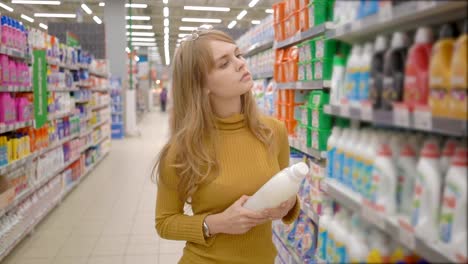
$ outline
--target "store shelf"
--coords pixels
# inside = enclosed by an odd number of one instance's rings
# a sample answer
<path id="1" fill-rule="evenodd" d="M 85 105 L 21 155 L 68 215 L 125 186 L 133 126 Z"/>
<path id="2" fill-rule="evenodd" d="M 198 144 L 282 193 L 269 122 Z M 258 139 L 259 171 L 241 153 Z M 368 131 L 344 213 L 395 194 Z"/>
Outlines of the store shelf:
<path id="1" fill-rule="evenodd" d="M 299 144 L 295 138 L 291 137 L 289 137 L 289 146 L 299 151 L 308 156 L 318 160 L 326 158 L 326 151 L 319 151 L 315 149 L 306 147 L 306 146 Z"/>
<path id="2" fill-rule="evenodd" d="M 102 108 L 110 106 L 109 105 L 109 103 L 104 103 L 106 104 L 101 104 L 93 107 L 92 106 L 91 111 L 97 110 Z"/>
<path id="3" fill-rule="evenodd" d="M 25 86 L 19 86 L 9 85 L 7 86 L 0 86 L 0 92 L 32 92 L 33 90 L 32 86 L 29 87 Z"/>
<path id="4" fill-rule="evenodd" d="M 80 69 L 89 70 L 89 65 L 87 64 L 78 64 L 78 66 Z"/>
<path id="5" fill-rule="evenodd" d="M 69 92 L 78 91 L 81 89 L 75 88 L 68 88 L 62 87 L 64 88 L 49 88 L 48 91 L 53 92 Z"/>
<path id="6" fill-rule="evenodd" d="M 83 137 L 93 132 L 94 129 L 104 124 L 109 122 L 109 119 L 107 119 L 105 120 L 100 122 L 94 125 L 89 129 L 86 132 L 80 133 L 79 137 Z"/>
<path id="7" fill-rule="evenodd" d="M 90 82 L 86 81 L 78 81 L 80 82 L 76 82 L 76 86 L 85 88 L 89 88 L 93 86 L 92 85 Z"/>
<path id="8" fill-rule="evenodd" d="M 265 79 L 269 78 L 273 78 L 273 72 L 269 72 L 271 73 L 255 74 L 253 74 L 252 77 L 253 80 Z"/>
<path id="9" fill-rule="evenodd" d="M 103 78 L 107 78 L 109 77 L 108 73 L 102 72 L 100 72 L 89 70 L 89 74 L 92 75 L 96 76 L 97 77 Z"/>
<path id="10" fill-rule="evenodd" d="M 373 209 L 358 193 L 354 192 L 340 183 L 332 179 L 325 179 L 324 187 L 324 191 L 340 204 L 357 214 L 360 214 L 365 221 L 377 227 L 382 231 L 391 236 L 394 240 L 399 241 L 409 249 L 415 252 L 426 259 L 436 263 L 444 263 L 455 262 L 444 252 L 448 252 L 441 249 L 444 247 L 435 242 L 430 243 L 414 234 L 414 232 L 402 227 L 398 220 L 402 218 L 398 216 L 387 216 Z"/>
<path id="11" fill-rule="evenodd" d="M 79 69 L 78 65 L 72 65 L 63 63 L 58 60 L 60 59 L 54 58 L 47 58 L 47 64 L 51 66 L 56 66 L 64 69 L 73 70 L 79 70 Z"/>
<path id="12" fill-rule="evenodd" d="M 109 153 L 110 152 L 106 152 L 101 157 L 100 156 L 96 162 L 86 169 L 82 176 L 80 177 L 65 190 L 62 198 L 67 196 L 66 195 L 72 190 L 78 185 L 79 185 L 84 178 L 89 175 L 91 171 L 93 171 L 96 166 L 100 164 L 99 163 L 105 159 Z"/>
<path id="13" fill-rule="evenodd" d="M 339 27 L 333 30 L 328 30 L 326 34 L 328 38 L 333 38 L 351 42 L 360 41 L 374 37 L 378 34 L 385 34 L 397 31 L 405 31 L 422 25 L 442 23 L 448 20 L 453 20 L 459 17 L 461 18 L 466 17 L 466 8 L 468 5 L 468 1 L 445 1 L 433 0 L 431 1 L 408 1 L 397 6 L 381 10 L 378 13 Z"/>
<path id="14" fill-rule="evenodd" d="M 308 30 L 303 32 L 299 32 L 297 33 L 293 36 L 285 40 L 277 42 L 275 42 L 273 48 L 275 49 L 279 49 L 291 46 L 301 42 L 315 37 L 325 33 L 325 32 L 333 27 L 333 23 L 327 22 L 325 24 L 319 25 Z"/>
<path id="15" fill-rule="evenodd" d="M 50 121 L 63 118 L 74 115 L 76 113 L 72 112 L 66 112 L 66 113 L 50 114 L 48 120 Z"/>
<path id="16" fill-rule="evenodd" d="M 78 99 L 80 100 L 75 100 L 75 103 L 87 103 L 92 100 L 90 99 Z"/>
<path id="17" fill-rule="evenodd" d="M 325 80 L 317 80 L 315 81 L 301 81 L 295 82 L 279 83 L 275 83 L 276 89 L 288 89 L 307 90 L 322 90 L 322 89 L 331 87 L 331 81 Z"/>
<path id="18" fill-rule="evenodd" d="M 96 92 L 108 92 L 111 91 L 107 88 L 100 88 L 102 89 L 97 88 L 88 89 L 91 90 L 89 91 Z"/>
<path id="19" fill-rule="evenodd" d="M 0 45 L 0 54 L 4 54 L 14 58 L 26 60 L 30 60 L 30 57 L 26 54 L 17 50 Z"/>
<path id="20" fill-rule="evenodd" d="M 0 175 L 3 175 L 20 167 L 31 162 L 36 156 L 34 153 L 31 153 L 31 154 L 21 159 L 17 160 L 5 165 L 1 166 L 0 167 Z"/>
<path id="21" fill-rule="evenodd" d="M 318 225 L 319 223 L 320 216 L 311 208 L 301 199 L 300 201 L 301 205 L 301 209 L 314 223 Z"/>
<path id="22" fill-rule="evenodd" d="M 243 57 L 247 58 L 255 55 L 259 53 L 272 48 L 273 46 L 273 41 L 265 41 L 267 42 L 257 43 L 256 43 L 248 48 Z"/>
<path id="23" fill-rule="evenodd" d="M 273 229 L 273 235 L 279 240 L 282 245 L 282 246 L 288 250 L 288 252 L 293 259 L 294 261 L 294 263 L 287 263 L 290 264 L 299 264 L 304 263 L 300 257 L 299 255 L 298 257 L 296 250 L 295 252 L 295 248 L 290 245 L 280 236 L 274 228 Z"/>
<path id="24" fill-rule="evenodd" d="M 114 111 L 110 114 L 115 115 L 123 115 L 123 111 Z"/>
<path id="25" fill-rule="evenodd" d="M 34 121 L 30 120 L 32 121 L 19 122 L 14 124 L 5 125 L 7 124 L 0 124 L 0 134 L 6 133 L 11 131 L 15 131 L 15 130 L 27 127 L 32 126 L 34 125 Z"/>
<path id="26" fill-rule="evenodd" d="M 76 138 L 80 135 L 77 133 L 78 134 L 71 135 L 60 140 L 56 142 L 44 149 L 40 150 L 38 155 L 42 155 L 58 147 L 63 145 L 63 144 Z"/>
<path id="27" fill-rule="evenodd" d="M 324 106 L 325 113 L 336 116 L 369 122 L 381 125 L 410 129 L 446 135 L 462 137 L 466 136 L 468 132 L 468 122 L 465 120 L 459 120 L 429 116 L 421 117 L 419 113 L 411 113 L 407 112 L 407 116 L 404 121 L 400 118 L 401 114 L 393 111 L 374 110 L 369 107 L 365 108 L 344 104 L 339 105 L 328 105 Z M 422 125 L 420 121 L 424 118 L 428 121 Z"/>

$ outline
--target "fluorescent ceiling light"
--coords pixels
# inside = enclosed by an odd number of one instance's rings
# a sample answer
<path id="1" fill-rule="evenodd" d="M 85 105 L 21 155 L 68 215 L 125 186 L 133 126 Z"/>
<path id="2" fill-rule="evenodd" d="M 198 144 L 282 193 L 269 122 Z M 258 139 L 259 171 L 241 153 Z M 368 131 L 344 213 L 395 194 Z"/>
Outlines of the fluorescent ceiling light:
<path id="1" fill-rule="evenodd" d="M 48 29 L 48 26 L 42 23 L 39 23 L 39 27 L 40 27 L 46 30 Z"/>
<path id="2" fill-rule="evenodd" d="M 134 36 L 139 36 L 154 37 L 155 35 L 155 33 L 153 32 L 127 32 L 126 35 L 129 36 L 129 35 Z"/>
<path id="3" fill-rule="evenodd" d="M 209 23 L 220 23 L 223 21 L 220 19 L 216 19 L 200 18 L 182 18 L 182 22 L 192 22 Z"/>
<path id="4" fill-rule="evenodd" d="M 167 18 L 165 18 L 163 23 L 165 27 L 168 27 L 169 25 L 169 19 Z"/>
<path id="5" fill-rule="evenodd" d="M 165 4 L 168 4 L 168 0 L 163 0 L 164 5 Z"/>
<path id="6" fill-rule="evenodd" d="M 37 17 L 43 17 L 60 18 L 76 18 L 76 14 L 67 14 L 49 13 L 35 13 L 34 16 Z"/>
<path id="7" fill-rule="evenodd" d="M 231 29 L 237 24 L 237 21 L 234 20 L 232 21 L 228 24 L 228 28 Z"/>
<path id="8" fill-rule="evenodd" d="M 92 14 L 92 10 L 85 4 L 83 4 L 85 3 L 81 4 L 81 8 L 89 15 Z"/>
<path id="9" fill-rule="evenodd" d="M 133 37 L 131 38 L 133 43 L 133 41 L 140 42 L 154 42 L 155 40 L 155 38 L 135 38 Z"/>
<path id="10" fill-rule="evenodd" d="M 170 57 L 169 50 L 169 46 L 165 46 L 165 57 L 166 65 L 170 65 Z"/>
<path id="11" fill-rule="evenodd" d="M 199 6 L 184 6 L 184 10 L 188 10 L 205 11 L 212 11 L 225 12 L 229 12 L 230 10 L 230 8 L 226 7 L 217 7 Z"/>
<path id="12" fill-rule="evenodd" d="M 147 8 L 147 4 L 131 4 L 127 3 L 126 2 L 125 7 L 130 8 Z"/>
<path id="13" fill-rule="evenodd" d="M 182 34 L 178 34 L 179 39 L 180 38 L 183 38 L 188 35 L 189 35 L 191 34 L 187 34 L 181 33 Z"/>
<path id="14" fill-rule="evenodd" d="M 105 2 L 100 2 L 99 5 L 100 7 L 104 7 L 105 6 Z"/>
<path id="15" fill-rule="evenodd" d="M 164 34 L 167 35 L 169 34 L 169 28 L 168 27 L 164 27 Z"/>
<path id="16" fill-rule="evenodd" d="M 266 9 L 265 12 L 268 13 L 273 13 L 273 9 Z"/>
<path id="17" fill-rule="evenodd" d="M 254 7 L 258 2 L 260 0 L 253 0 L 247 5 L 251 8 Z"/>
<path id="18" fill-rule="evenodd" d="M 152 42 L 154 43 L 142 42 L 132 42 L 132 46 L 143 46 L 152 47 L 156 46 L 156 43 Z"/>
<path id="19" fill-rule="evenodd" d="M 15 4 L 33 4 L 50 5 L 59 5 L 61 4 L 60 1 L 41 1 L 23 0 L 12 0 L 12 3 Z"/>
<path id="20" fill-rule="evenodd" d="M 30 17 L 23 14 L 21 14 L 21 18 L 23 18 L 23 19 L 32 23 L 34 22 L 34 19 Z"/>
<path id="21" fill-rule="evenodd" d="M 98 24 L 102 24 L 102 20 L 98 17 L 97 16 L 93 16 L 93 20 Z"/>
<path id="22" fill-rule="evenodd" d="M 164 17 L 168 17 L 169 15 L 169 8 L 168 7 L 164 7 L 163 9 L 163 13 Z"/>
<path id="23" fill-rule="evenodd" d="M 126 20 L 146 20 L 144 21 L 150 20 L 150 17 L 148 16 L 126 16 Z"/>
<path id="24" fill-rule="evenodd" d="M 244 10 L 240 12 L 237 17 L 237 20 L 241 20 L 247 13 L 247 12 L 248 11 Z"/>
<path id="25" fill-rule="evenodd" d="M 127 30 L 128 29 L 132 28 L 130 29 L 146 29 L 150 30 L 153 29 L 153 26 L 149 25 L 126 25 Z"/>
<path id="26" fill-rule="evenodd" d="M 0 7 L 1 7 L 6 10 L 10 12 L 13 12 L 14 10 L 14 9 L 6 5 L 7 4 L 0 3 Z"/>
<path id="27" fill-rule="evenodd" d="M 197 29 L 197 27 L 188 27 L 183 26 L 179 27 L 179 30 L 182 31 L 192 31 Z"/>
<path id="28" fill-rule="evenodd" d="M 252 20 L 251 23 L 255 25 L 260 24 L 260 20 Z"/>

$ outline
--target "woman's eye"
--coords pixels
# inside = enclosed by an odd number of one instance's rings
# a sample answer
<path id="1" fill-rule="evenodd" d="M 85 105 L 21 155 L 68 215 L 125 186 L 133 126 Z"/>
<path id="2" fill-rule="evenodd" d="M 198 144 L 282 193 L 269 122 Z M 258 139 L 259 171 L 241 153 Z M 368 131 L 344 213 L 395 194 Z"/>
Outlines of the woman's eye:
<path id="1" fill-rule="evenodd" d="M 236 55 L 237 58 L 239 58 L 243 57 L 243 54 L 240 54 Z"/>
<path id="2" fill-rule="evenodd" d="M 227 67 L 227 66 L 229 63 L 229 61 L 224 62 L 220 67 L 223 68 Z"/>

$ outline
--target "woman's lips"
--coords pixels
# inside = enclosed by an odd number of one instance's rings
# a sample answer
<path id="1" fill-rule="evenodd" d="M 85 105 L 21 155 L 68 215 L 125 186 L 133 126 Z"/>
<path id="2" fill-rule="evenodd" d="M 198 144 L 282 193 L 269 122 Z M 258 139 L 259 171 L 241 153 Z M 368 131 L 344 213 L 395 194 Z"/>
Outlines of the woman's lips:
<path id="1" fill-rule="evenodd" d="M 252 75 L 248 72 L 246 73 L 242 76 L 241 81 L 245 81 L 250 80 L 251 76 Z"/>

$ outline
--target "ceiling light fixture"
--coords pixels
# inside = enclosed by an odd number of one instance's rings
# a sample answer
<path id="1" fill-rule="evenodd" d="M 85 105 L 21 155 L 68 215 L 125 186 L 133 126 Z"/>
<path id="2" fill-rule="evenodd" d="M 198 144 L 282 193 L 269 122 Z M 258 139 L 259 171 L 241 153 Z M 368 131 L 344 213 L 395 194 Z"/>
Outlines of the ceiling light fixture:
<path id="1" fill-rule="evenodd" d="M 266 9 L 265 12 L 268 13 L 273 13 L 273 9 Z"/>
<path id="2" fill-rule="evenodd" d="M 150 30 L 153 29 L 153 26 L 149 25 L 126 25 L 126 29 L 146 29 Z"/>
<path id="3" fill-rule="evenodd" d="M 229 12 L 230 10 L 230 8 L 226 7 L 216 7 L 198 6 L 184 6 L 184 10 L 188 10 L 205 11 L 212 11 L 225 12 Z"/>
<path id="4" fill-rule="evenodd" d="M 221 19 L 217 19 L 201 18 L 182 18 L 182 22 L 192 22 L 209 23 L 221 23 L 222 21 Z"/>
<path id="5" fill-rule="evenodd" d="M 168 7 L 164 7 L 163 9 L 163 13 L 164 17 L 168 17 L 169 15 L 169 8 Z"/>
<path id="6" fill-rule="evenodd" d="M 23 19 L 32 23 L 34 22 L 34 19 L 26 15 L 22 14 L 21 13 L 21 18 L 23 18 Z"/>
<path id="7" fill-rule="evenodd" d="M 14 9 L 6 5 L 7 4 L 0 3 L 0 7 L 1 7 L 6 10 L 10 12 L 13 12 L 14 10 Z"/>
<path id="8" fill-rule="evenodd" d="M 192 31 L 197 29 L 197 27 L 188 27 L 183 26 L 179 27 L 179 30 L 182 31 Z"/>
<path id="9" fill-rule="evenodd" d="M 153 32 L 126 32 L 127 36 L 131 35 L 132 36 L 139 36 L 154 37 L 155 35 L 155 33 Z"/>
<path id="10" fill-rule="evenodd" d="M 178 36 L 179 38 L 183 38 L 187 36 L 187 35 L 191 35 L 189 34 L 182 33 L 178 34 Z"/>
<path id="11" fill-rule="evenodd" d="M 42 17 L 59 18 L 76 18 L 76 14 L 66 14 L 48 13 L 35 13 L 34 16 L 37 17 Z"/>
<path id="12" fill-rule="evenodd" d="M 12 0 L 11 4 L 30 4 L 50 5 L 59 5 L 62 3 L 59 1 L 41 1 L 23 0 Z"/>
<path id="13" fill-rule="evenodd" d="M 237 17 L 237 20 L 241 20 L 247 13 L 247 12 L 248 11 L 244 10 L 240 12 Z"/>
<path id="14" fill-rule="evenodd" d="M 126 3 L 125 6 L 125 7 L 130 8 L 147 8 L 148 5 L 146 4 L 135 4 L 131 3 L 133 4 Z"/>
<path id="15" fill-rule="evenodd" d="M 164 20 L 164 26 L 167 27 L 169 26 L 169 20 L 170 19 L 166 18 Z"/>
<path id="16" fill-rule="evenodd" d="M 170 57 L 169 50 L 169 46 L 167 46 L 169 45 L 165 46 L 165 57 L 166 65 L 170 65 Z"/>
<path id="17" fill-rule="evenodd" d="M 168 27 L 164 27 L 164 34 L 167 35 L 169 34 L 169 28 Z"/>
<path id="18" fill-rule="evenodd" d="M 132 43 L 133 41 L 140 42 L 155 42 L 156 39 L 154 38 L 140 38 L 142 37 L 138 38 L 132 37 Z M 130 38 L 126 39 L 129 40 L 129 39 Z"/>
<path id="19" fill-rule="evenodd" d="M 99 5 L 100 7 L 104 7 L 105 6 L 105 2 L 100 2 Z"/>
<path id="20" fill-rule="evenodd" d="M 97 16 L 93 16 L 93 20 L 98 24 L 102 24 L 102 20 Z"/>
<path id="21" fill-rule="evenodd" d="M 126 16 L 126 18 L 125 16 L 126 20 L 142 20 L 146 21 L 150 20 L 150 17 L 148 16 Z"/>
<path id="22" fill-rule="evenodd" d="M 164 5 L 165 4 L 168 4 L 168 0 L 163 0 Z"/>
<path id="23" fill-rule="evenodd" d="M 85 3 L 81 4 L 81 8 L 89 15 L 92 14 L 92 10 L 85 4 L 83 4 Z"/>
<path id="24" fill-rule="evenodd" d="M 46 30 L 48 29 L 48 26 L 42 23 L 39 23 L 39 27 L 40 27 Z"/>
<path id="25" fill-rule="evenodd" d="M 156 43 L 152 42 L 154 43 L 142 42 L 132 42 L 132 46 L 140 46 L 155 47 L 156 45 Z"/>
<path id="26" fill-rule="evenodd" d="M 256 25 L 260 24 L 260 20 L 252 20 L 251 23 L 255 25 Z"/>
<path id="27" fill-rule="evenodd" d="M 231 29 L 238 23 L 236 22 L 238 21 L 234 20 L 232 21 L 228 24 L 228 28 Z"/>
<path id="28" fill-rule="evenodd" d="M 247 5 L 251 8 L 253 7 L 260 1 L 258 0 L 253 0 Z"/>

